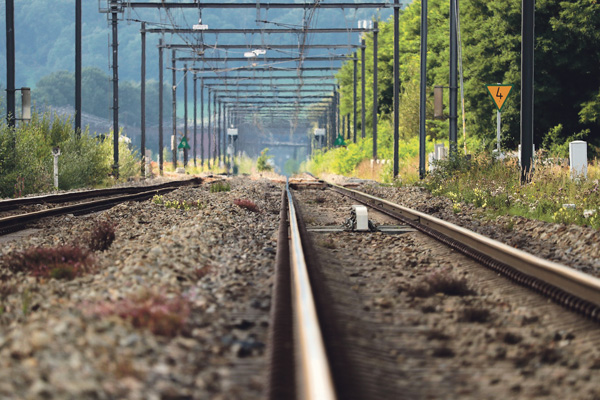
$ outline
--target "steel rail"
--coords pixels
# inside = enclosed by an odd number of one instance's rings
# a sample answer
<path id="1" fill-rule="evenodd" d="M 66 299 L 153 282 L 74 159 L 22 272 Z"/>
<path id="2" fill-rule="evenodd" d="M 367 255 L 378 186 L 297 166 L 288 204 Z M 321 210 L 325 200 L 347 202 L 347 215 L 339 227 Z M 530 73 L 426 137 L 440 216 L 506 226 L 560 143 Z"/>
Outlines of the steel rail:
<path id="1" fill-rule="evenodd" d="M 80 214 L 93 212 L 109 208 L 117 204 L 128 201 L 141 201 L 152 197 L 155 195 L 172 191 L 182 186 L 189 186 L 199 183 L 195 180 L 189 180 L 177 186 L 172 186 L 152 189 L 143 192 L 108 198 L 108 199 L 95 200 L 78 204 L 59 207 L 17 215 L 0 218 L 0 235 L 5 234 L 23 229 L 29 224 L 46 217 L 75 213 Z"/>
<path id="2" fill-rule="evenodd" d="M 318 319 L 316 308 L 305 259 L 296 211 L 288 181 L 286 185 L 288 217 L 290 232 L 289 244 L 290 248 L 290 257 L 292 269 L 292 297 L 297 323 L 295 327 L 298 340 L 299 353 L 301 357 L 300 364 L 302 387 L 304 398 L 318 400 L 331 400 L 336 398 L 332 376 Z"/>
<path id="3" fill-rule="evenodd" d="M 403 221 L 416 229 L 428 234 L 514 280 L 551 298 L 562 305 L 579 312 L 600 323 L 600 279 L 594 277 L 555 262 L 546 260 L 446 221 L 374 196 L 327 182 L 328 186 L 338 192 Z"/>
<path id="4" fill-rule="evenodd" d="M 294 371 L 293 320 L 292 311 L 290 257 L 288 227 L 287 193 L 285 188 L 282 192 L 276 255 L 270 314 L 270 320 L 267 347 L 267 356 L 269 369 L 267 375 L 267 381 L 265 399 L 276 400 L 287 398 L 292 398 L 296 395 L 295 374 L 290 371 Z"/>
<path id="5" fill-rule="evenodd" d="M 0 200 L 0 211 L 12 210 L 17 207 L 35 204 L 53 203 L 57 203 L 75 201 L 97 197 L 108 196 L 127 193 L 132 194 L 151 190 L 155 190 L 172 187 L 178 187 L 183 186 L 182 182 L 189 182 L 187 181 L 173 181 L 155 185 L 130 187 L 126 187 L 99 189 L 86 190 L 82 191 L 43 195 L 11 199 Z M 201 180 L 198 178 L 189 179 L 190 184 L 200 184 Z"/>

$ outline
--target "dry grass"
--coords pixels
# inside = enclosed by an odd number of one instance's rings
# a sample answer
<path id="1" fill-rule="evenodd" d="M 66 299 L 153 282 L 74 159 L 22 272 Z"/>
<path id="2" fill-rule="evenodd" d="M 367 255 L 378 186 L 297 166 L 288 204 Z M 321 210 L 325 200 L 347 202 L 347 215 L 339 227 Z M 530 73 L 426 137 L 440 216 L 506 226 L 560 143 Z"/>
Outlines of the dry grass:
<path id="1" fill-rule="evenodd" d="M 252 212 L 257 212 L 255 213 L 261 212 L 259 208 L 255 203 L 248 199 L 234 199 L 233 202 L 236 205 L 240 207 L 248 210 Z"/>
<path id="2" fill-rule="evenodd" d="M 100 221 L 93 229 L 91 233 L 90 233 L 88 245 L 91 251 L 103 251 L 108 249 L 115 239 L 115 229 L 116 225 L 109 221 Z"/>
<path id="3" fill-rule="evenodd" d="M 180 296 L 173 298 L 168 298 L 164 295 L 157 292 L 145 291 L 137 295 L 115 302 L 104 302 L 91 305 L 87 310 L 89 314 L 100 316 L 106 316 L 115 315 L 130 322 L 134 327 L 138 328 L 147 329 L 157 335 L 169 337 L 173 337 L 183 332 L 185 328 L 190 312 L 190 305 L 188 300 Z"/>
<path id="4" fill-rule="evenodd" d="M 384 168 L 384 164 L 379 164 L 373 163 L 372 167 L 370 160 L 363 160 L 355 169 L 354 174 L 357 178 L 364 179 L 368 179 L 375 180 L 381 182 Z"/>
<path id="5" fill-rule="evenodd" d="M 76 277 L 92 271 L 94 266 L 94 258 L 89 250 L 81 247 L 71 246 L 61 246 L 53 248 L 31 248 L 25 251 L 16 253 L 6 256 L 2 262 L 2 267 L 14 273 L 26 273 L 39 278 L 50 278 L 70 280 Z"/>

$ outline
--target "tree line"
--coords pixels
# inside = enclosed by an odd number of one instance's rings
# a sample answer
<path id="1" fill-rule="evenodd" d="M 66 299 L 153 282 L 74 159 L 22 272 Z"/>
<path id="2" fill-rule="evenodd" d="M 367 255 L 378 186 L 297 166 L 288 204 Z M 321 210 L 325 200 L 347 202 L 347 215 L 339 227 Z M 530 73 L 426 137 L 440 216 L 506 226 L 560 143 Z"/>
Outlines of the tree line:
<path id="1" fill-rule="evenodd" d="M 112 83 L 109 76 L 100 69 L 93 67 L 82 68 L 82 112 L 106 119 L 112 119 Z M 67 106 L 74 107 L 75 80 L 74 73 L 66 71 L 58 71 L 43 77 L 38 81 L 32 94 L 32 98 L 37 107 L 52 106 L 56 107 Z M 119 81 L 119 123 L 139 128 L 141 111 L 140 102 L 140 83 L 127 81 Z M 157 81 L 151 80 L 146 83 L 146 124 L 158 126 L 158 114 L 159 98 L 158 93 L 159 85 Z M 172 110 L 171 104 L 172 98 L 171 86 L 163 84 L 163 109 L 164 121 L 170 121 Z"/>
<path id="2" fill-rule="evenodd" d="M 534 144 L 549 147 L 576 138 L 588 140 L 594 146 L 600 146 L 600 17 L 597 0 L 575 0 L 564 2 L 537 0 L 535 22 L 535 95 Z M 515 85 L 502 113 L 502 148 L 515 149 L 520 140 L 521 0 L 494 1 L 484 0 L 461 0 L 460 5 L 460 30 L 464 83 L 466 136 L 490 149 L 495 143 L 496 121 L 496 109 L 484 85 L 500 83 Z M 400 133 L 403 140 L 408 140 L 418 134 L 419 125 L 420 43 L 420 23 L 421 1 L 415 1 L 401 11 L 399 27 L 400 47 Z M 434 139 L 448 139 L 448 121 L 433 120 L 433 86 L 449 86 L 449 2 L 445 0 L 428 0 L 427 109 L 427 134 Z M 393 98 L 393 20 L 380 23 L 378 61 L 378 103 L 380 146 L 391 146 L 391 129 Z M 342 96 L 341 113 L 352 114 L 353 82 L 353 62 L 347 62 L 338 74 Z M 371 133 L 371 124 L 373 65 L 373 34 L 366 37 L 366 117 L 367 133 Z M 461 110 L 459 97 L 459 139 L 461 135 Z M 446 113 L 448 109 L 448 91 L 444 89 Z M 360 112 L 357 121 L 360 127 Z"/>

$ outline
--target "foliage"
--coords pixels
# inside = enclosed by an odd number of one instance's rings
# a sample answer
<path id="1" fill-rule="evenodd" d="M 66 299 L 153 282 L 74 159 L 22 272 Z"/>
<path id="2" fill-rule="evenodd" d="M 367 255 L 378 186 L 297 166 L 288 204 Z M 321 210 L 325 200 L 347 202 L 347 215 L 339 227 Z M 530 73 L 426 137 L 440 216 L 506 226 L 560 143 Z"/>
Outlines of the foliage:
<path id="1" fill-rule="evenodd" d="M 590 131 L 587 129 L 575 134 L 571 135 L 564 139 L 563 128 L 563 124 L 558 124 L 558 125 L 550 129 L 543 139 L 542 148 L 546 149 L 551 157 L 557 157 L 563 159 L 567 159 L 569 156 L 569 142 L 577 140 L 585 140 Z"/>
<path id="2" fill-rule="evenodd" d="M 255 171 L 256 167 L 256 161 L 252 158 L 249 157 L 245 155 L 240 156 L 235 158 L 235 162 L 238 166 L 238 173 L 241 174 L 251 174 L 254 169 Z"/>
<path id="3" fill-rule="evenodd" d="M 241 208 L 243 208 L 256 213 L 260 212 L 259 208 L 255 203 L 248 199 L 234 199 L 233 202 L 236 205 Z"/>
<path id="4" fill-rule="evenodd" d="M 112 90 L 110 78 L 105 72 L 98 68 L 92 67 L 82 68 L 82 96 L 85 100 L 82 104 L 82 112 L 107 119 L 111 119 L 110 102 Z M 73 106 L 74 102 L 73 96 L 75 80 L 74 73 L 66 71 L 57 71 L 42 77 L 37 83 L 31 97 L 38 107 L 43 106 L 64 107 Z M 139 100 L 140 96 L 140 84 L 128 81 L 121 81 L 119 85 L 120 110 L 119 115 L 121 123 L 132 126 L 139 126 L 140 116 Z M 158 82 L 150 79 L 146 84 L 146 106 L 148 110 L 158 110 L 159 106 L 158 98 Z M 163 109 L 165 113 L 165 119 L 169 120 L 171 113 L 170 101 L 171 91 L 169 85 L 164 84 Z M 158 125 L 158 112 L 149 112 L 146 116 L 148 125 Z"/>
<path id="5" fill-rule="evenodd" d="M 257 170 L 260 172 L 268 171 L 272 171 L 273 167 L 269 164 L 269 160 L 273 158 L 273 156 L 267 155 L 267 154 L 269 150 L 270 149 L 266 148 L 262 150 L 260 155 L 257 160 Z"/>
<path id="6" fill-rule="evenodd" d="M 198 208 L 202 208 L 202 204 L 199 199 L 197 202 L 190 202 L 175 200 L 170 201 L 164 199 L 164 196 L 160 195 L 155 195 L 152 200 L 154 204 L 162 205 L 167 208 L 180 209 L 187 211 L 194 207 Z"/>
<path id="7" fill-rule="evenodd" d="M 108 249 L 115 239 L 115 229 L 116 225 L 110 221 L 104 220 L 106 221 L 99 221 L 97 225 L 93 228 L 90 234 L 88 246 L 93 251 L 103 251 Z"/>
<path id="8" fill-rule="evenodd" d="M 136 328 L 147 329 L 157 335 L 168 337 L 173 337 L 183 332 L 185 328 L 190 312 L 191 305 L 187 299 L 181 296 L 177 296 L 170 298 L 158 292 L 148 291 L 143 292 L 116 302 L 103 302 L 87 306 L 88 313 L 99 316 L 108 316 L 115 315 L 130 322 Z"/>
<path id="9" fill-rule="evenodd" d="M 92 254 L 85 248 L 70 246 L 61 246 L 53 248 L 34 247 L 22 252 L 13 253 L 5 257 L 2 261 L 2 266 L 13 273 L 26 273 L 39 278 L 50 278 L 71 280 L 78 276 L 91 272 L 94 267 L 94 260 Z"/>
<path id="10" fill-rule="evenodd" d="M 597 0 L 576 0 L 569 2 L 541 0 L 536 3 L 536 52 L 534 142 L 539 145 L 546 136 L 551 135 L 545 142 L 549 146 L 560 144 L 560 149 L 555 146 L 551 151 L 564 153 L 564 142 L 570 138 L 586 135 L 595 147 L 600 145 L 600 74 L 595 73 L 600 62 L 600 15 L 597 11 Z M 468 150 L 489 146 L 495 140 L 496 114 L 484 85 L 499 82 L 515 85 L 502 113 L 502 148 L 514 149 L 519 141 L 520 84 L 521 2 L 517 0 L 505 2 L 492 2 L 481 0 L 469 0 L 461 3 L 460 16 L 464 78 L 466 133 Z M 410 141 L 418 132 L 418 123 L 420 28 L 420 1 L 415 1 L 401 11 L 399 24 L 400 46 L 400 141 Z M 448 21 L 449 2 L 440 0 L 429 0 L 428 5 L 427 115 L 426 134 L 434 140 L 448 136 L 448 121 L 433 121 L 432 110 L 433 85 L 448 85 L 449 77 Z M 378 63 L 378 146 L 380 158 L 391 158 L 392 142 L 392 97 L 393 37 L 392 20 L 380 24 Z M 366 55 L 366 132 L 369 137 L 372 130 L 373 36 L 368 33 Z M 353 62 L 348 61 L 337 75 L 340 84 L 342 114 L 352 114 Z M 358 164 L 354 162 L 333 166 L 331 170 L 346 174 Z M 448 109 L 448 95 L 443 100 Z M 459 106 L 459 122 L 463 118 Z M 489 33 L 493 26 L 494 34 Z"/>
<path id="11" fill-rule="evenodd" d="M 285 162 L 284 167 L 284 172 L 286 176 L 291 176 L 295 174 L 299 171 L 300 165 L 300 163 L 294 158 L 290 158 Z"/>
<path id="12" fill-rule="evenodd" d="M 113 154 L 112 134 L 106 135 L 106 140 L 93 136 L 86 129 L 79 138 L 74 133 L 70 119 L 62 119 L 56 116 L 34 113 L 29 124 L 20 124 L 13 130 L 4 123 L 0 124 L 0 196 L 6 197 L 51 191 L 53 187 L 53 163 L 52 148 L 59 145 L 61 152 L 59 159 L 59 189 L 67 190 L 72 188 L 96 186 L 105 184 L 108 180 L 111 169 Z M 138 165 L 137 154 L 131 150 L 127 141 L 122 139 L 119 143 L 120 165 L 120 177 L 124 180 L 138 173 Z"/>
<path id="13" fill-rule="evenodd" d="M 216 182 L 210 185 L 210 192 L 213 193 L 223 192 L 227 192 L 231 190 L 231 185 L 227 182 Z"/>
<path id="14" fill-rule="evenodd" d="M 597 213 L 600 208 L 600 168 L 595 160 L 588 167 L 588 179 L 571 179 L 569 167 L 563 163 L 556 163 L 556 157 L 547 158 L 542 150 L 536 156 L 530 183 L 523 186 L 520 181 L 520 169 L 515 158 L 499 160 L 482 153 L 472 159 L 468 168 L 449 169 L 447 164 L 439 164 L 435 172 L 427 177 L 423 184 L 434 195 L 443 195 L 453 202 L 455 212 L 461 212 L 461 204 L 471 204 L 484 210 L 489 217 L 509 215 L 521 216 L 556 223 L 573 223 L 600 229 L 600 218 Z M 566 204 L 575 204 L 574 208 L 562 206 Z M 513 229 L 507 225 L 507 230 Z"/>
<path id="15" fill-rule="evenodd" d="M 366 138 L 356 143 L 351 143 L 345 148 L 341 147 L 327 151 L 316 150 L 309 161 L 302 164 L 301 169 L 308 171 L 318 176 L 324 173 L 332 173 L 346 175 L 366 175 L 360 170 L 374 170 L 380 167 L 377 163 L 371 164 L 372 154 L 372 138 Z M 407 140 L 399 143 L 399 168 L 405 181 L 418 178 L 415 173 L 418 169 L 419 138 L 414 136 Z M 389 148 L 380 148 L 380 158 L 387 161 L 378 177 L 368 176 L 387 182 L 392 182 L 392 161 L 391 144 Z M 433 139 L 429 138 L 426 142 L 426 152 L 433 152 L 434 144 Z"/>
<path id="16" fill-rule="evenodd" d="M 330 151 L 316 150 L 313 154 L 312 159 L 305 164 L 300 168 L 306 170 L 316 175 L 320 175 L 325 172 L 330 172 L 338 174 L 350 174 L 359 163 L 364 159 L 369 158 L 370 150 L 372 146 L 371 138 L 350 144 L 346 147 L 341 147 L 329 150 Z"/>

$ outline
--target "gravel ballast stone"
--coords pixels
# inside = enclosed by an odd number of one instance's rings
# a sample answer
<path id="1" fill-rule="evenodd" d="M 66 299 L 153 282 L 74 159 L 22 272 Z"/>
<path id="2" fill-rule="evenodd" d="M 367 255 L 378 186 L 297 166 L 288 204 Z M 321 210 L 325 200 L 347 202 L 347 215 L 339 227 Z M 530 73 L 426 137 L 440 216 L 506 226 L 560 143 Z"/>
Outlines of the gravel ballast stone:
<path id="1" fill-rule="evenodd" d="M 209 183 L 197 188 L 182 188 L 163 196 L 163 202 L 187 203 L 190 209 L 176 209 L 151 201 L 125 203 L 93 215 L 56 217 L 41 224 L 36 235 L 2 244 L 1 257 L 33 247 L 53 247 L 70 244 L 85 246 L 85 237 L 100 220 L 114 223 L 116 238 L 108 250 L 94 252 L 96 267 L 94 272 L 69 280 L 35 278 L 25 273 L 5 273 L 1 291 L 3 312 L 0 318 L 0 397 L 9 399 L 46 398 L 74 399 L 91 398 L 165 399 L 170 398 L 252 399 L 262 397 L 265 366 L 264 351 L 269 321 L 271 278 L 275 252 L 281 187 L 265 180 L 253 181 L 246 178 L 229 179 L 231 191 L 211 193 Z M 257 205 L 259 213 L 234 205 L 234 199 L 246 199 Z M 154 328 L 143 326 L 144 313 L 152 313 Z M 177 327 L 177 331 L 156 327 L 163 321 Z M 174 321 L 180 317 L 186 319 L 181 328 Z M 129 314 L 122 316 L 125 305 Z"/>

